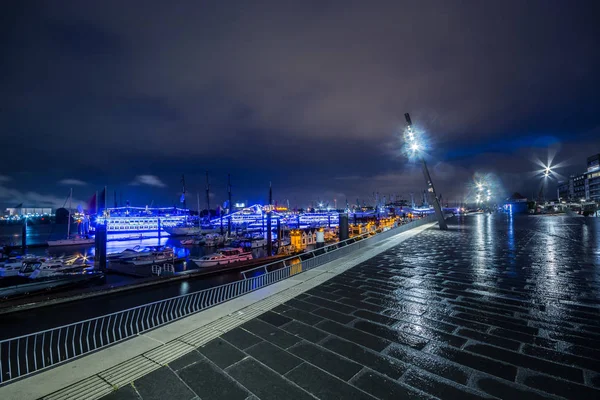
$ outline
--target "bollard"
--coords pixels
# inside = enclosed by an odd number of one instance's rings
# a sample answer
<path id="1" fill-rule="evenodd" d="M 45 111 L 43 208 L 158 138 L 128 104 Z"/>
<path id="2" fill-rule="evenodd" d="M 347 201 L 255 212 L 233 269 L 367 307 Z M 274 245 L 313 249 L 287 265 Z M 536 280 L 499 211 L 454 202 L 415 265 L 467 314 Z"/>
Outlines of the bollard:
<path id="1" fill-rule="evenodd" d="M 342 214 L 339 214 L 339 240 L 342 241 L 346 240 L 349 238 L 348 215 L 344 213 L 345 214 L 340 213 Z"/>
<path id="2" fill-rule="evenodd" d="M 96 226 L 95 241 L 95 259 L 96 269 L 102 271 L 106 271 L 107 261 L 106 253 L 107 249 L 107 228 L 106 224 L 99 224 Z"/>

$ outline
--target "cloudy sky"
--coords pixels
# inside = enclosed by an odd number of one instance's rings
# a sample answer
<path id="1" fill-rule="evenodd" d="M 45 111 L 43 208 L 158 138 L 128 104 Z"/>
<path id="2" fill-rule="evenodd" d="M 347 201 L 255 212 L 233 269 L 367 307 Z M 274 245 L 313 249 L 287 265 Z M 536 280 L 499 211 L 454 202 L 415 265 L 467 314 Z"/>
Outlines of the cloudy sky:
<path id="1" fill-rule="evenodd" d="M 185 174 L 191 203 L 195 204 L 195 192 L 204 190 L 204 170 L 210 171 L 214 202 L 225 200 L 227 173 L 232 175 L 234 200 L 264 201 L 272 180 L 276 199 L 304 207 L 309 201 L 368 201 L 373 192 L 404 195 L 424 189 L 422 173 L 400 153 L 404 114 L 410 111 L 414 124 L 427 133 L 429 148 L 426 155 L 439 191 L 449 200 L 462 200 L 475 173 L 494 173 L 506 192 L 520 191 L 529 197 L 539 183 L 533 158 L 545 160 L 553 153 L 563 175 L 584 170 L 586 156 L 600 152 L 600 67 L 598 7 L 594 1 L 324 1 L 59 1 L 20 1 L 3 8 L 0 27 L 3 55 L 0 64 L 0 128 L 3 146 L 0 161 L 0 206 L 62 204 L 71 186 L 81 203 L 105 185 L 133 204 L 174 205 L 179 199 L 181 173 Z"/>

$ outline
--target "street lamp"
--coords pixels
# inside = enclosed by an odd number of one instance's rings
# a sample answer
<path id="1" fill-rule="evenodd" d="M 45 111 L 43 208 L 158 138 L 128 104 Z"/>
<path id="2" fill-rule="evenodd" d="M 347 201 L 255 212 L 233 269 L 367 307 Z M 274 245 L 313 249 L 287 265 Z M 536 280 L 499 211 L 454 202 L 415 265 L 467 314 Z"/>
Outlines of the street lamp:
<path id="1" fill-rule="evenodd" d="M 422 169 L 429 193 L 433 196 L 433 205 L 439 224 L 439 228 L 442 230 L 447 230 L 448 228 L 441 209 L 440 203 L 435 191 L 433 183 L 424 158 L 422 154 L 422 145 L 415 136 L 412 127 L 412 122 L 409 113 L 405 113 L 405 117 L 407 124 L 406 138 L 408 143 L 408 148 L 412 151 L 414 155 L 421 159 Z"/>

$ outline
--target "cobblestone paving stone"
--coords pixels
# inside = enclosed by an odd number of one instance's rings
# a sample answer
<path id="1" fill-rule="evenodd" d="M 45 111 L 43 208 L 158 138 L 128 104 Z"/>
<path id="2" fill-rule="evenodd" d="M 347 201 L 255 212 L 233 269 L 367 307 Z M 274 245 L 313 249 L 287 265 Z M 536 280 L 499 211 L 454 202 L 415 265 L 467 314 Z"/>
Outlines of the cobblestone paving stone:
<path id="1" fill-rule="evenodd" d="M 394 399 L 407 398 L 476 399 L 491 398 L 514 399 L 600 399 L 600 222 L 583 218 L 535 217 L 479 214 L 451 219 L 446 233 L 432 228 L 223 335 L 195 351 L 111 394 L 106 398 L 135 399 L 154 398 L 159 390 L 183 398 L 220 399 Z"/>

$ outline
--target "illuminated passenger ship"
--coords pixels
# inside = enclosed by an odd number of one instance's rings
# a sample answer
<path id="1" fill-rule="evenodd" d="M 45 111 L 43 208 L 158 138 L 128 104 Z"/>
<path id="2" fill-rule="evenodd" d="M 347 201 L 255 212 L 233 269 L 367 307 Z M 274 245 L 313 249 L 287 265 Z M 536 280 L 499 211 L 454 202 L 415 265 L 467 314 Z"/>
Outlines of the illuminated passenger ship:
<path id="1" fill-rule="evenodd" d="M 189 210 L 171 207 L 166 208 L 132 207 L 119 207 L 107 209 L 104 215 L 98 215 L 92 225 L 91 229 L 94 230 L 97 225 L 106 223 L 108 235 L 121 234 L 131 234 L 158 233 L 159 229 L 164 232 L 164 228 L 175 227 L 184 224 L 190 219 Z"/>
<path id="2" fill-rule="evenodd" d="M 330 223 L 333 225 L 338 225 L 338 212 L 324 212 L 302 213 L 301 214 L 290 212 L 286 209 L 278 212 L 276 208 L 271 215 L 273 226 L 280 220 L 282 224 L 294 226 L 300 225 L 301 226 L 324 226 Z M 222 220 L 225 225 L 230 218 L 233 226 L 245 226 L 251 229 L 259 229 L 266 226 L 266 214 L 265 207 L 257 204 L 227 215 L 223 215 Z M 219 226 L 222 217 L 217 217 L 211 220 L 211 224 L 215 226 Z"/>

